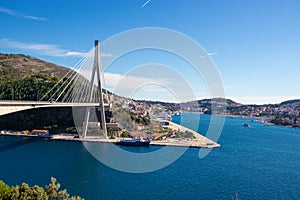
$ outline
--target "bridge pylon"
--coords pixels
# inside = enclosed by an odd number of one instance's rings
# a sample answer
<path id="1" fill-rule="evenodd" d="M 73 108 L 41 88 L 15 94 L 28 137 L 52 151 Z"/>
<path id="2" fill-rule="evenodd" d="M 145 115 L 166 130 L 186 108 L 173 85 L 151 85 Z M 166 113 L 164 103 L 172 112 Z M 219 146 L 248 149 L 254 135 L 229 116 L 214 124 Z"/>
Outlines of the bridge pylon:
<path id="1" fill-rule="evenodd" d="M 89 86 L 87 103 L 91 103 L 92 102 L 93 94 L 93 89 L 95 80 L 95 76 L 97 76 L 97 86 L 99 97 L 99 116 L 99 120 L 100 126 L 103 132 L 104 138 L 108 139 L 107 138 L 107 132 L 106 121 L 104 104 L 102 87 L 101 78 L 101 70 L 100 72 L 101 61 L 99 53 L 100 51 L 100 45 L 98 40 L 95 40 L 94 57 L 94 62 L 91 75 L 91 81 Z M 91 107 L 86 107 L 85 118 L 84 122 L 83 123 L 83 137 L 87 137 L 88 128 L 89 128 L 90 111 Z"/>

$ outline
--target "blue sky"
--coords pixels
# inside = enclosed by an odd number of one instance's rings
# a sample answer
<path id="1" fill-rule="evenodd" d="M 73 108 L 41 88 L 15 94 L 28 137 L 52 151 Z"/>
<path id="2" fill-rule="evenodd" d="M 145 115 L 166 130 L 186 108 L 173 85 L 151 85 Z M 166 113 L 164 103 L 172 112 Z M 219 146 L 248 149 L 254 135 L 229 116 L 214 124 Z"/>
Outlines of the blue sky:
<path id="1" fill-rule="evenodd" d="M 281 1 L 277 0 L 190 0 L 186 1 L 178 0 L 171 1 L 167 0 L 93 0 L 65 0 L 0 0 L 0 53 L 21 53 L 49 61 L 60 65 L 72 67 L 80 58 L 82 52 L 87 52 L 92 46 L 95 39 L 102 41 L 117 33 L 131 29 L 145 27 L 161 27 L 176 30 L 192 38 L 205 48 L 215 63 L 223 80 L 226 97 L 242 103 L 264 103 L 279 102 L 287 99 L 300 98 L 300 59 L 300 11 L 300 2 L 296 0 Z M 194 88 L 197 98 L 201 99 L 209 95 L 205 90 L 204 83 L 195 76 L 186 63 L 174 59 L 173 63 L 169 55 L 157 55 L 153 52 L 147 55 L 152 59 L 144 59 L 145 55 L 137 55 L 131 59 L 130 54 L 122 63 L 116 64 L 111 72 L 116 76 L 123 73 L 134 65 L 146 62 L 162 61 L 162 57 L 165 56 L 165 62 L 187 78 Z M 154 94 L 140 92 L 137 96 L 141 98 L 156 98 Z M 168 94 L 164 97 L 160 95 L 159 100 L 167 100 Z"/>

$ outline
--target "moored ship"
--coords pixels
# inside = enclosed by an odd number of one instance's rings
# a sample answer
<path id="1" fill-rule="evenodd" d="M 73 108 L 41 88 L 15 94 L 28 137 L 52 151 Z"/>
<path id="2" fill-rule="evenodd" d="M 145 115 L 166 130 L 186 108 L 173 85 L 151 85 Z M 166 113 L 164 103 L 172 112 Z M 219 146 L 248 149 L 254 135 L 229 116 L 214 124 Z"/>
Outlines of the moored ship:
<path id="1" fill-rule="evenodd" d="M 127 140 L 123 139 L 118 142 L 116 142 L 117 145 L 130 146 L 149 146 L 150 142 L 150 140 L 139 137 L 136 137 L 136 138 L 129 140 Z"/>

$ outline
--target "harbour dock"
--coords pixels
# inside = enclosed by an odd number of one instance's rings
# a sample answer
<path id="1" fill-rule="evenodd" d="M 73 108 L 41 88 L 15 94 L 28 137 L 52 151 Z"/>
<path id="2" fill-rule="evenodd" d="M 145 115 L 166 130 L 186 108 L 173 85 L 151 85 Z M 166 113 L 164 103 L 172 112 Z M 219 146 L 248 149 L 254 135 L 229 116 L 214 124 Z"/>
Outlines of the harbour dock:
<path id="1" fill-rule="evenodd" d="M 152 140 L 149 145 L 158 146 L 170 146 L 181 147 L 204 148 L 216 148 L 221 147 L 221 145 L 194 131 L 190 129 L 172 122 L 168 120 L 168 125 L 165 125 L 168 127 L 172 129 L 174 129 L 185 132 L 186 131 L 193 133 L 194 137 L 194 139 L 181 138 L 167 138 L 163 140 Z M 113 139 L 107 139 L 95 137 L 80 137 L 73 135 L 64 134 L 60 134 L 48 136 L 42 136 L 27 134 L 16 133 L 6 132 L 1 131 L 0 136 L 2 135 L 13 136 L 25 137 L 38 138 L 46 138 L 52 140 L 61 141 L 90 142 L 111 143 L 115 143 L 119 141 L 121 140 L 119 138 Z"/>

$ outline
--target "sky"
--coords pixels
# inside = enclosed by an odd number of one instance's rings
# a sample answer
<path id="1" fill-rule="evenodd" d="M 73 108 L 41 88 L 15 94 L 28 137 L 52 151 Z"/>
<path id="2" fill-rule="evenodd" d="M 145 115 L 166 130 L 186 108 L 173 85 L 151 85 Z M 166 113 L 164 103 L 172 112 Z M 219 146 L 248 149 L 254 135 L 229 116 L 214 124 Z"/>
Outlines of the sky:
<path id="1" fill-rule="evenodd" d="M 300 11 L 300 2 L 296 0 L 188 0 L 90 0 L 0 0 L 0 53 L 19 53 L 31 56 L 71 68 L 93 47 L 94 40 L 106 41 L 116 34 L 133 29 L 147 27 L 156 27 L 169 29 L 181 33 L 190 38 L 203 47 L 214 63 L 222 79 L 226 97 L 238 102 L 252 104 L 278 103 L 285 100 L 300 98 L 300 59 Z M 152 50 L 144 50 L 140 52 L 132 52 L 116 60 L 105 73 L 107 88 L 114 88 L 120 79 L 138 66 L 150 63 L 157 63 L 169 66 L 170 71 L 177 71 L 191 87 L 197 99 L 207 98 L 210 94 L 204 78 L 195 72 L 191 64 L 167 52 Z M 176 96 L 165 86 L 163 81 L 151 86 L 147 85 L 135 88 L 133 97 L 141 99 L 176 101 Z M 102 59 L 113 55 L 109 52 L 101 52 Z"/>

